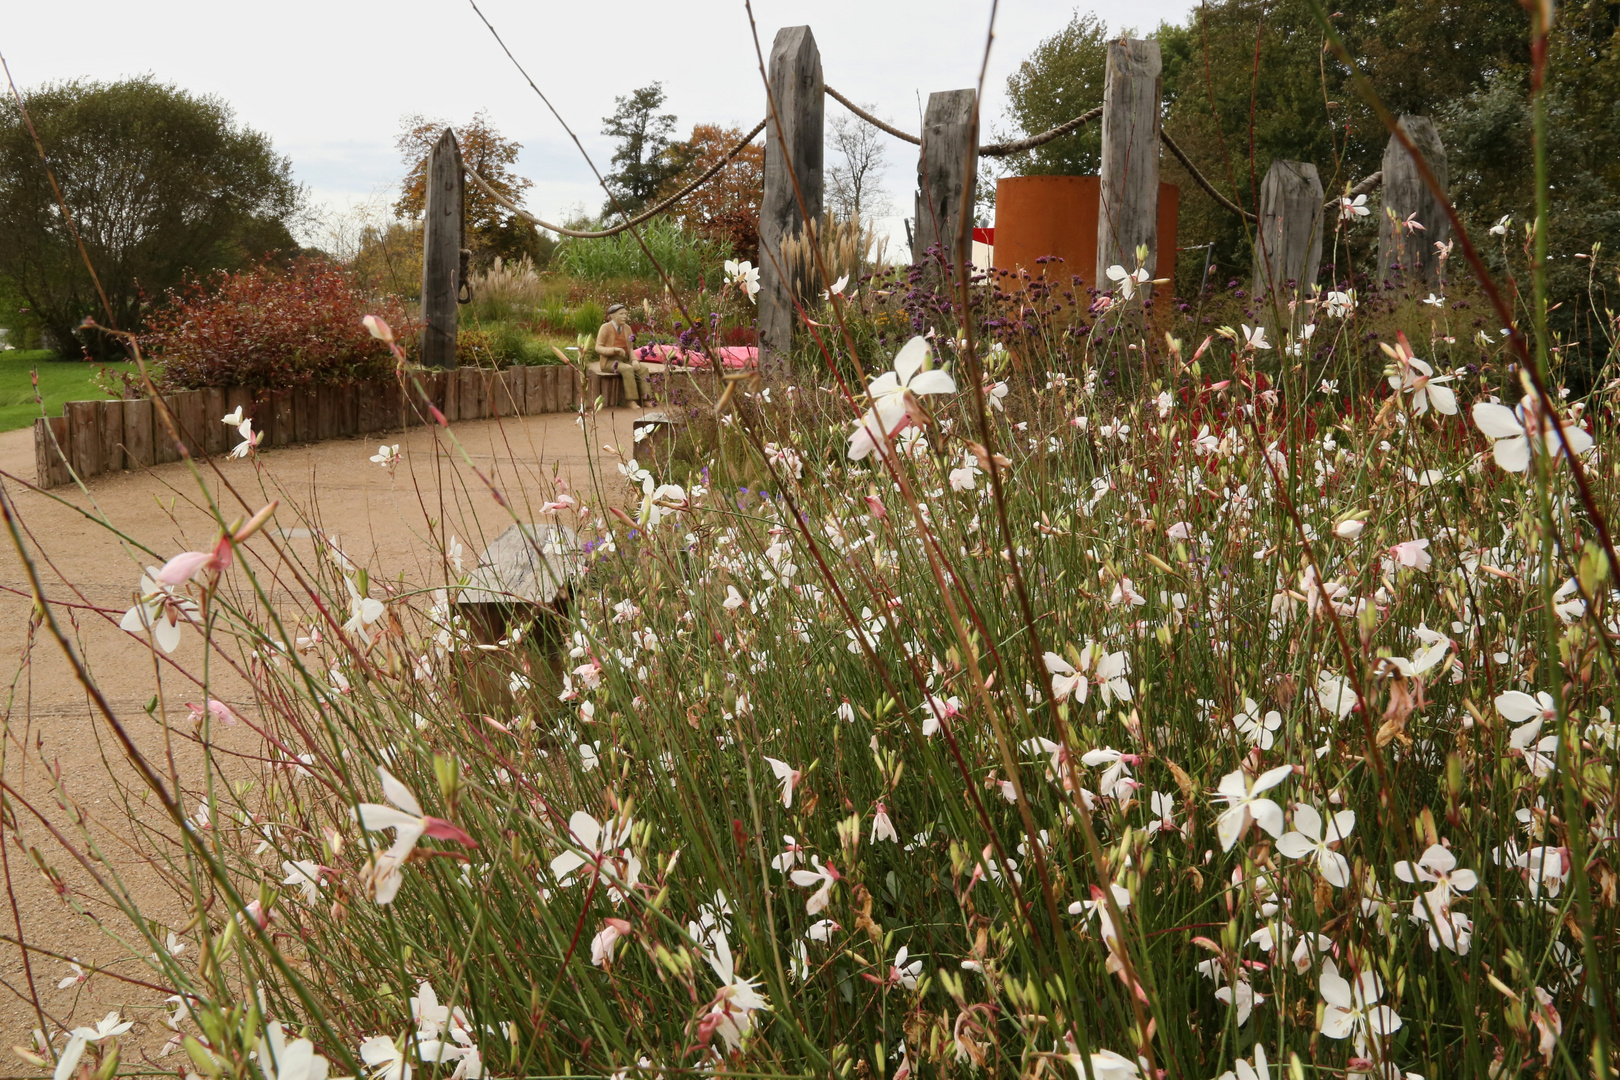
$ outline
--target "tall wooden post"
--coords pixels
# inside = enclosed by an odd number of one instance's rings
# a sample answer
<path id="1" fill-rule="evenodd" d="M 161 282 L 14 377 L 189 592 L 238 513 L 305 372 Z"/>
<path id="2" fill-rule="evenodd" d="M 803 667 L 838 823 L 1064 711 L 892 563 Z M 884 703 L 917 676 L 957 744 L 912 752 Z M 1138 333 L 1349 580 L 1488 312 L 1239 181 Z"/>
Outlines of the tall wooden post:
<path id="1" fill-rule="evenodd" d="M 430 152 L 427 163 L 423 242 L 421 363 L 428 368 L 455 368 L 457 363 L 458 275 L 464 231 L 464 177 L 460 150 L 451 129 L 447 128 Z"/>
<path id="2" fill-rule="evenodd" d="M 1107 288 L 1106 268 L 1117 264 L 1132 272 L 1142 264 L 1152 273 L 1156 270 L 1159 186 L 1161 55 L 1157 41 L 1127 39 L 1108 45 L 1101 132 L 1101 158 L 1095 278 L 1096 288 Z M 1138 260 L 1137 250 L 1146 247 L 1145 259 Z"/>
<path id="3" fill-rule="evenodd" d="M 977 143 L 974 120 L 975 93 L 973 89 L 931 93 L 924 116 L 918 171 L 917 223 L 914 258 L 927 258 L 930 248 L 941 247 L 947 262 L 958 268 L 969 264 L 967 241 L 962 240 L 962 202 L 964 190 L 971 190 L 977 179 Z"/>
<path id="4" fill-rule="evenodd" d="M 1415 162 L 1392 133 L 1383 156 L 1382 191 L 1385 213 L 1381 219 L 1378 264 L 1382 277 L 1438 285 L 1440 264 L 1433 245 L 1451 240 L 1451 226 L 1439 200 L 1429 190 L 1420 175 Z M 1446 153 L 1434 123 L 1427 117 L 1403 115 L 1398 122 L 1427 163 L 1443 192 L 1448 189 L 1449 179 Z M 1414 216 L 1423 229 L 1415 230 L 1404 224 Z M 1393 211 L 1399 225 L 1387 211 Z"/>
<path id="5" fill-rule="evenodd" d="M 824 85 L 819 51 L 809 26 L 785 27 L 777 33 L 770 56 L 763 198 L 760 215 L 760 291 L 757 298 L 762 360 L 767 354 L 788 355 L 797 318 L 793 297 L 809 283 L 793 280 L 793 268 L 785 263 L 782 242 L 805 231 L 805 211 L 818 226 L 823 203 L 823 153 Z"/>
<path id="6" fill-rule="evenodd" d="M 1261 185 L 1259 218 L 1256 230 L 1253 293 L 1257 299 L 1274 291 L 1281 293 L 1293 281 L 1300 296 L 1308 296 L 1310 285 L 1316 281 L 1321 259 L 1324 191 L 1315 164 L 1274 159 Z"/>

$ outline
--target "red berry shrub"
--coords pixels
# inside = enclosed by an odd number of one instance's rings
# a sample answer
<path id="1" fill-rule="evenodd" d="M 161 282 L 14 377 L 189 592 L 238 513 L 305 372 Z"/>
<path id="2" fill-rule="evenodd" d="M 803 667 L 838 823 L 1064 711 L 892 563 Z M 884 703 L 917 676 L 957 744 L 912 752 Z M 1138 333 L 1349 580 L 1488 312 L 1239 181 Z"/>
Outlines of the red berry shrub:
<path id="1" fill-rule="evenodd" d="M 142 341 L 152 356 L 163 363 L 161 382 L 164 389 L 179 390 L 221 386 L 241 386 L 256 389 L 284 389 L 355 379 L 370 379 L 387 375 L 395 364 L 385 344 L 371 337 L 360 321 L 367 313 L 387 320 L 399 342 L 415 344 L 417 327 L 397 298 L 375 299 L 357 290 L 344 270 L 317 259 L 305 259 L 284 268 L 264 266 L 236 273 L 218 272 L 206 281 L 190 280 L 156 312 Z"/>

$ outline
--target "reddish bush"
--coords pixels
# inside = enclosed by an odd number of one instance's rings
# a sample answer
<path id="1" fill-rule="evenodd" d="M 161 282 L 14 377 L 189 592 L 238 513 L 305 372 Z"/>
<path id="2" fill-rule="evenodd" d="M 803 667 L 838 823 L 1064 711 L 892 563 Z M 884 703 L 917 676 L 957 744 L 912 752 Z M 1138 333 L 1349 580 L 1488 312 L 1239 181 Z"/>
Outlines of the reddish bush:
<path id="1" fill-rule="evenodd" d="M 395 364 L 386 346 L 370 336 L 360 322 L 365 314 L 378 314 L 393 327 L 398 341 L 415 343 L 416 325 L 395 297 L 380 302 L 358 291 L 343 271 L 321 260 L 301 260 L 286 269 L 264 266 L 236 273 L 217 273 L 206 281 L 193 280 L 170 295 L 151 320 L 142 344 L 163 364 L 162 387 L 176 390 L 218 386 L 242 386 L 258 389 L 285 389 L 352 379 L 368 379 L 386 375 Z"/>

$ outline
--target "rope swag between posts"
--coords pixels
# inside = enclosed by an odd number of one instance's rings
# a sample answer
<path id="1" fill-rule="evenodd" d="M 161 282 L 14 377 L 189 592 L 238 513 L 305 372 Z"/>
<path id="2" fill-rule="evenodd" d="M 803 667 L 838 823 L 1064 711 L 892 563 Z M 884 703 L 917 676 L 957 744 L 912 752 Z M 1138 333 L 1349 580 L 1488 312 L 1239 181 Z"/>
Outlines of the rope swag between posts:
<path id="1" fill-rule="evenodd" d="M 728 164 L 766 128 L 767 120 L 762 120 L 734 145 L 723 158 L 677 192 L 627 221 L 604 230 L 575 230 L 547 222 L 528 213 L 497 192 L 471 166 L 464 166 L 467 176 L 488 196 L 533 226 L 567 237 L 583 239 L 606 238 L 616 235 L 663 212 L 698 189 Z M 1103 109 L 1099 106 L 1051 129 L 1019 141 L 980 145 L 979 156 L 1003 157 L 1032 150 L 1070 134 L 1101 116 Z M 1226 196 L 1201 173 L 1168 133 L 1160 128 L 1161 141 L 1201 188 L 1223 208 L 1249 222 L 1255 222 L 1257 217 Z M 830 85 L 824 87 L 826 93 L 858 118 L 883 132 L 912 145 L 921 146 L 921 139 L 890 125 L 863 109 Z M 1369 193 L 1380 186 L 1382 174 L 1376 171 L 1349 189 L 1348 198 Z M 1337 196 L 1324 203 L 1325 209 L 1337 205 L 1341 200 Z"/>

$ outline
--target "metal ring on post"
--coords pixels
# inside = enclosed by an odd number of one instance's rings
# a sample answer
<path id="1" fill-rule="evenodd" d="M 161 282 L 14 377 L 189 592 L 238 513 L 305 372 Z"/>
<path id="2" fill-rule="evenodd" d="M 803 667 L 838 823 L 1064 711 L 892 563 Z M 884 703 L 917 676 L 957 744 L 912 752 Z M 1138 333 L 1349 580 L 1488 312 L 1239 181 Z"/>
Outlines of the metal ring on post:
<path id="1" fill-rule="evenodd" d="M 459 265 L 457 275 L 457 293 L 456 297 L 458 304 L 469 304 L 472 299 L 472 295 L 469 278 L 471 250 L 462 247 L 459 251 Z"/>

